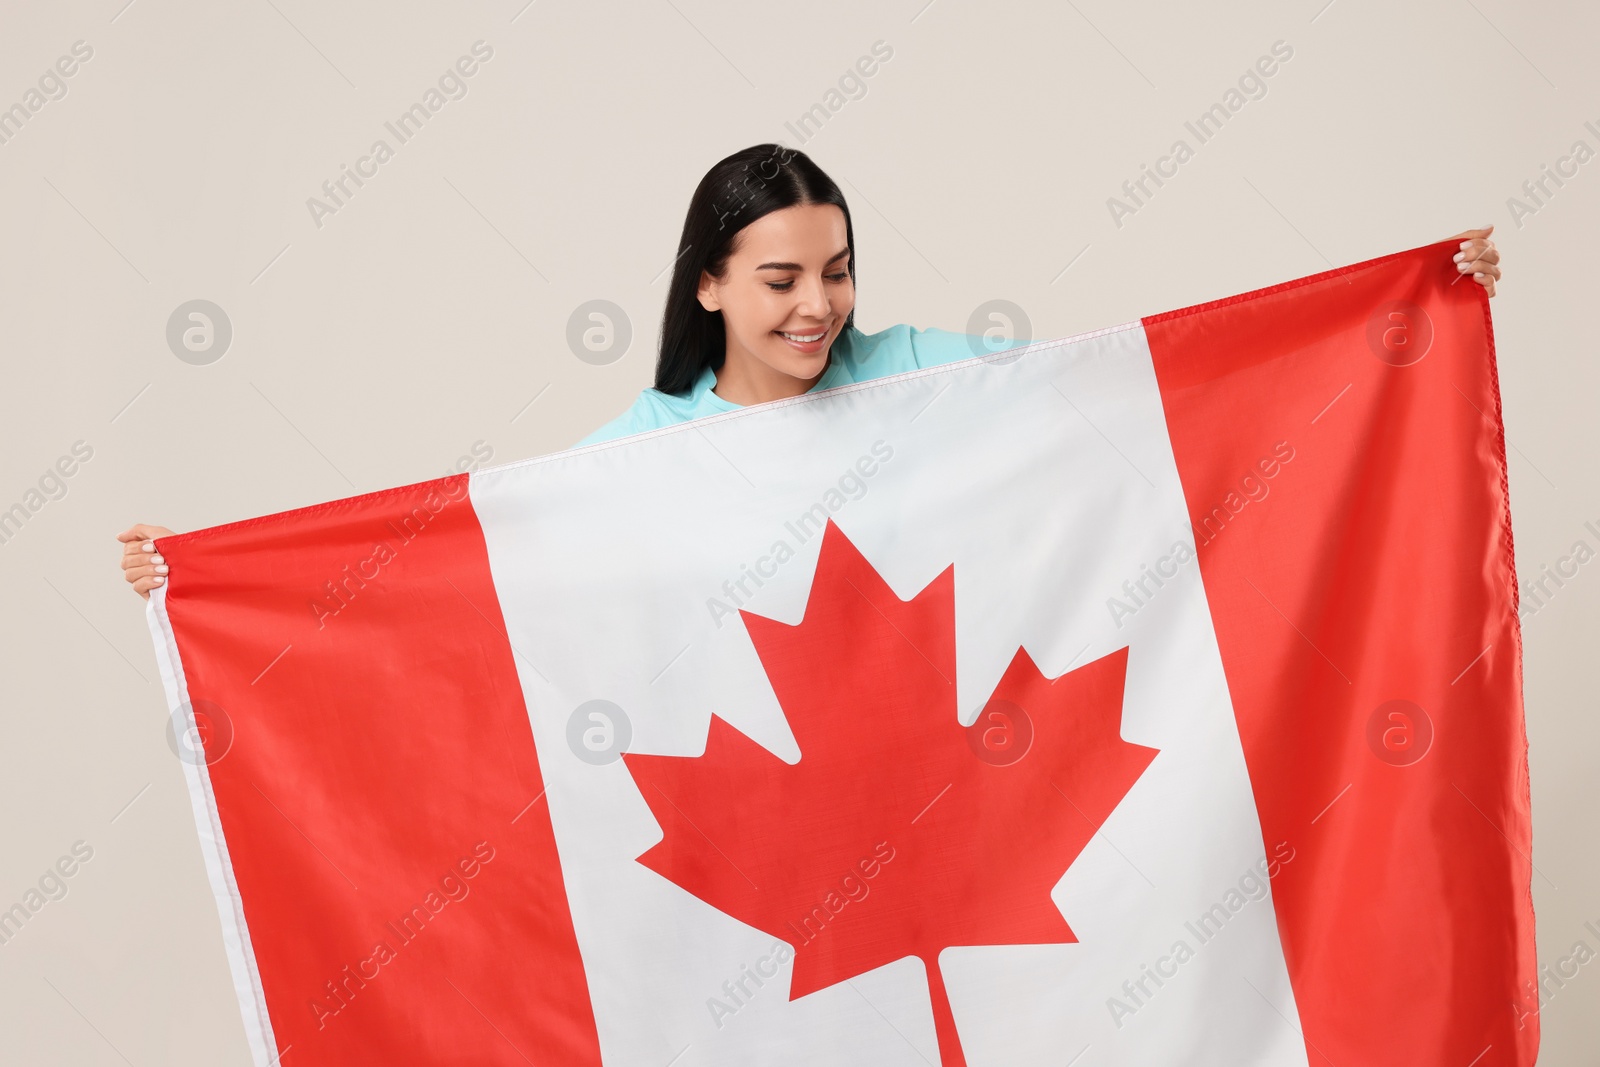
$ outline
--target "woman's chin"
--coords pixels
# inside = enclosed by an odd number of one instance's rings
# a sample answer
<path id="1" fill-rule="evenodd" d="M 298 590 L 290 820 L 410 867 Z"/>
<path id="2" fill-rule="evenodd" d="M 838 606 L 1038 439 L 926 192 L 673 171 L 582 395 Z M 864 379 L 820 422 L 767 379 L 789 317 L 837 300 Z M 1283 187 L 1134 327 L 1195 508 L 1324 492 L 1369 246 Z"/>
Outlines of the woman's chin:
<path id="1" fill-rule="evenodd" d="M 794 377 L 805 382 L 812 383 L 828 368 L 828 351 L 824 351 L 815 356 L 801 361 L 792 361 L 783 369 Z"/>
<path id="2" fill-rule="evenodd" d="M 824 338 L 815 352 L 801 352 L 788 342 L 778 338 L 773 358 L 769 361 L 769 365 L 783 372 L 803 380 L 813 380 L 827 367 L 829 358 L 829 338 Z"/>

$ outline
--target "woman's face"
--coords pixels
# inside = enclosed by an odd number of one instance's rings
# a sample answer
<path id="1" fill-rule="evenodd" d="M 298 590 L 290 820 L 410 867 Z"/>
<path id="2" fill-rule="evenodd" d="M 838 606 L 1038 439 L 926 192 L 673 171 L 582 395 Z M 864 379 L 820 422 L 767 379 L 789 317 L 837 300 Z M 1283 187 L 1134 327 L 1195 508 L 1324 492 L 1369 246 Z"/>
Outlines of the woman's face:
<path id="1" fill-rule="evenodd" d="M 805 204 L 770 212 L 739 232 L 722 281 L 703 274 L 698 299 L 707 310 L 722 312 L 727 336 L 727 358 L 730 362 L 752 360 L 773 372 L 811 382 L 826 368 L 829 349 L 853 308 L 855 293 L 851 276 L 845 218 L 837 205 Z M 760 375 L 763 368 L 747 363 L 744 368 Z"/>

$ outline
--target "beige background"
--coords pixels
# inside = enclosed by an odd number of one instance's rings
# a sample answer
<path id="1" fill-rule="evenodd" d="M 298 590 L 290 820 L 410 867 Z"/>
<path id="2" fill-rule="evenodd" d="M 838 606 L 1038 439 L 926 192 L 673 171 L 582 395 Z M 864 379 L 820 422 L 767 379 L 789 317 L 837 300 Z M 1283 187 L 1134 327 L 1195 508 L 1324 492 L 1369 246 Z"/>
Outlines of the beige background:
<path id="1" fill-rule="evenodd" d="M 1525 578 L 1600 537 L 1600 483 L 1593 461 L 1595 251 L 1578 240 L 1600 232 L 1600 162 L 1590 162 L 1519 226 L 1506 201 L 1600 124 L 1599 17 L 1591 6 L 1480 0 L 1397 4 L 1362 0 L 1131 5 L 1095 0 L 981 6 L 949 0 L 795 6 L 685 0 L 321 4 L 291 0 L 8 3 L 0 15 L 0 108 L 16 103 L 79 40 L 94 53 L 0 150 L 0 351 L 4 351 L 0 510 L 18 502 L 78 440 L 94 454 L 0 551 L 6 593 L 0 909 L 15 902 L 79 839 L 95 852 L 0 955 L 0 1059 L 12 1064 L 246 1064 L 247 1054 L 140 602 L 119 579 L 115 533 L 136 520 L 189 529 L 436 476 L 491 448 L 494 463 L 560 450 L 620 411 L 652 378 L 656 324 L 689 192 L 712 162 L 745 145 L 776 138 L 805 149 L 842 184 L 856 215 L 862 328 L 902 323 L 967 330 L 973 309 L 996 297 L 1021 305 L 1037 338 L 1069 335 L 1422 244 L 1493 221 L 1508 273 L 1493 308 L 1501 360 L 1518 565 Z M 1600 950 L 1600 865 L 1593 847 L 1600 562 L 1590 562 L 1524 624 L 1540 957 L 1552 963 L 1581 939 Z M 465 87 L 319 228 L 305 205 L 412 103 L 478 39 L 494 49 Z M 1158 156 L 1279 39 L 1294 56 L 1148 203 L 1115 226 L 1105 202 Z M 1544 1064 L 1592 1063 L 1600 1029 L 1600 964 L 1584 966 L 1544 1007 Z M 231 347 L 208 366 L 179 361 L 165 340 L 168 316 L 196 297 L 216 302 L 232 322 Z M 623 307 L 635 334 L 625 355 L 603 366 L 577 358 L 567 342 L 568 316 L 594 298 Z M 893 54 L 807 141 L 786 129 L 881 39 Z"/>

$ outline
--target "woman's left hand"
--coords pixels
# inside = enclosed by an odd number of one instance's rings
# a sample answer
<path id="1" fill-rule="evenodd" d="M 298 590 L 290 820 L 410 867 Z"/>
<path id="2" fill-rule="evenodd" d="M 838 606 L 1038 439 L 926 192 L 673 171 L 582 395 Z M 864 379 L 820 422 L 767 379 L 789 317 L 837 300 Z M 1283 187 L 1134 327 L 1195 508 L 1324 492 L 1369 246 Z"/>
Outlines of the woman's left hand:
<path id="1" fill-rule="evenodd" d="M 1485 287 L 1490 298 L 1496 293 L 1496 282 L 1501 276 L 1498 251 L 1489 236 L 1493 229 L 1491 225 L 1486 228 L 1465 231 L 1450 239 L 1461 239 L 1460 250 L 1453 256 L 1460 274 L 1471 272 L 1472 279 Z"/>

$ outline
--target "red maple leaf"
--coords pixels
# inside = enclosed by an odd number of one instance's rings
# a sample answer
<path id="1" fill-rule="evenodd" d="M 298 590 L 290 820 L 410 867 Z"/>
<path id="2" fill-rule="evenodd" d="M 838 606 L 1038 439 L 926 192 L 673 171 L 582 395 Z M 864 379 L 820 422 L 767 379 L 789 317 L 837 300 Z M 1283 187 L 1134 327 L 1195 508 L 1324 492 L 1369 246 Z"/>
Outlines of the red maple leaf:
<path id="1" fill-rule="evenodd" d="M 1157 752 L 1119 737 L 1127 648 L 1051 680 L 1020 647 L 975 724 L 962 728 L 956 703 L 953 564 L 909 601 L 902 601 L 829 519 L 803 620 L 793 626 L 746 612 L 740 613 L 802 753 L 790 766 L 713 715 L 702 757 L 623 756 L 664 837 L 638 860 L 710 905 L 794 947 L 791 1000 L 911 955 L 925 965 L 942 1064 L 965 1064 L 937 957 L 945 947 L 1075 942 L 1076 938 L 1049 893 Z"/>

